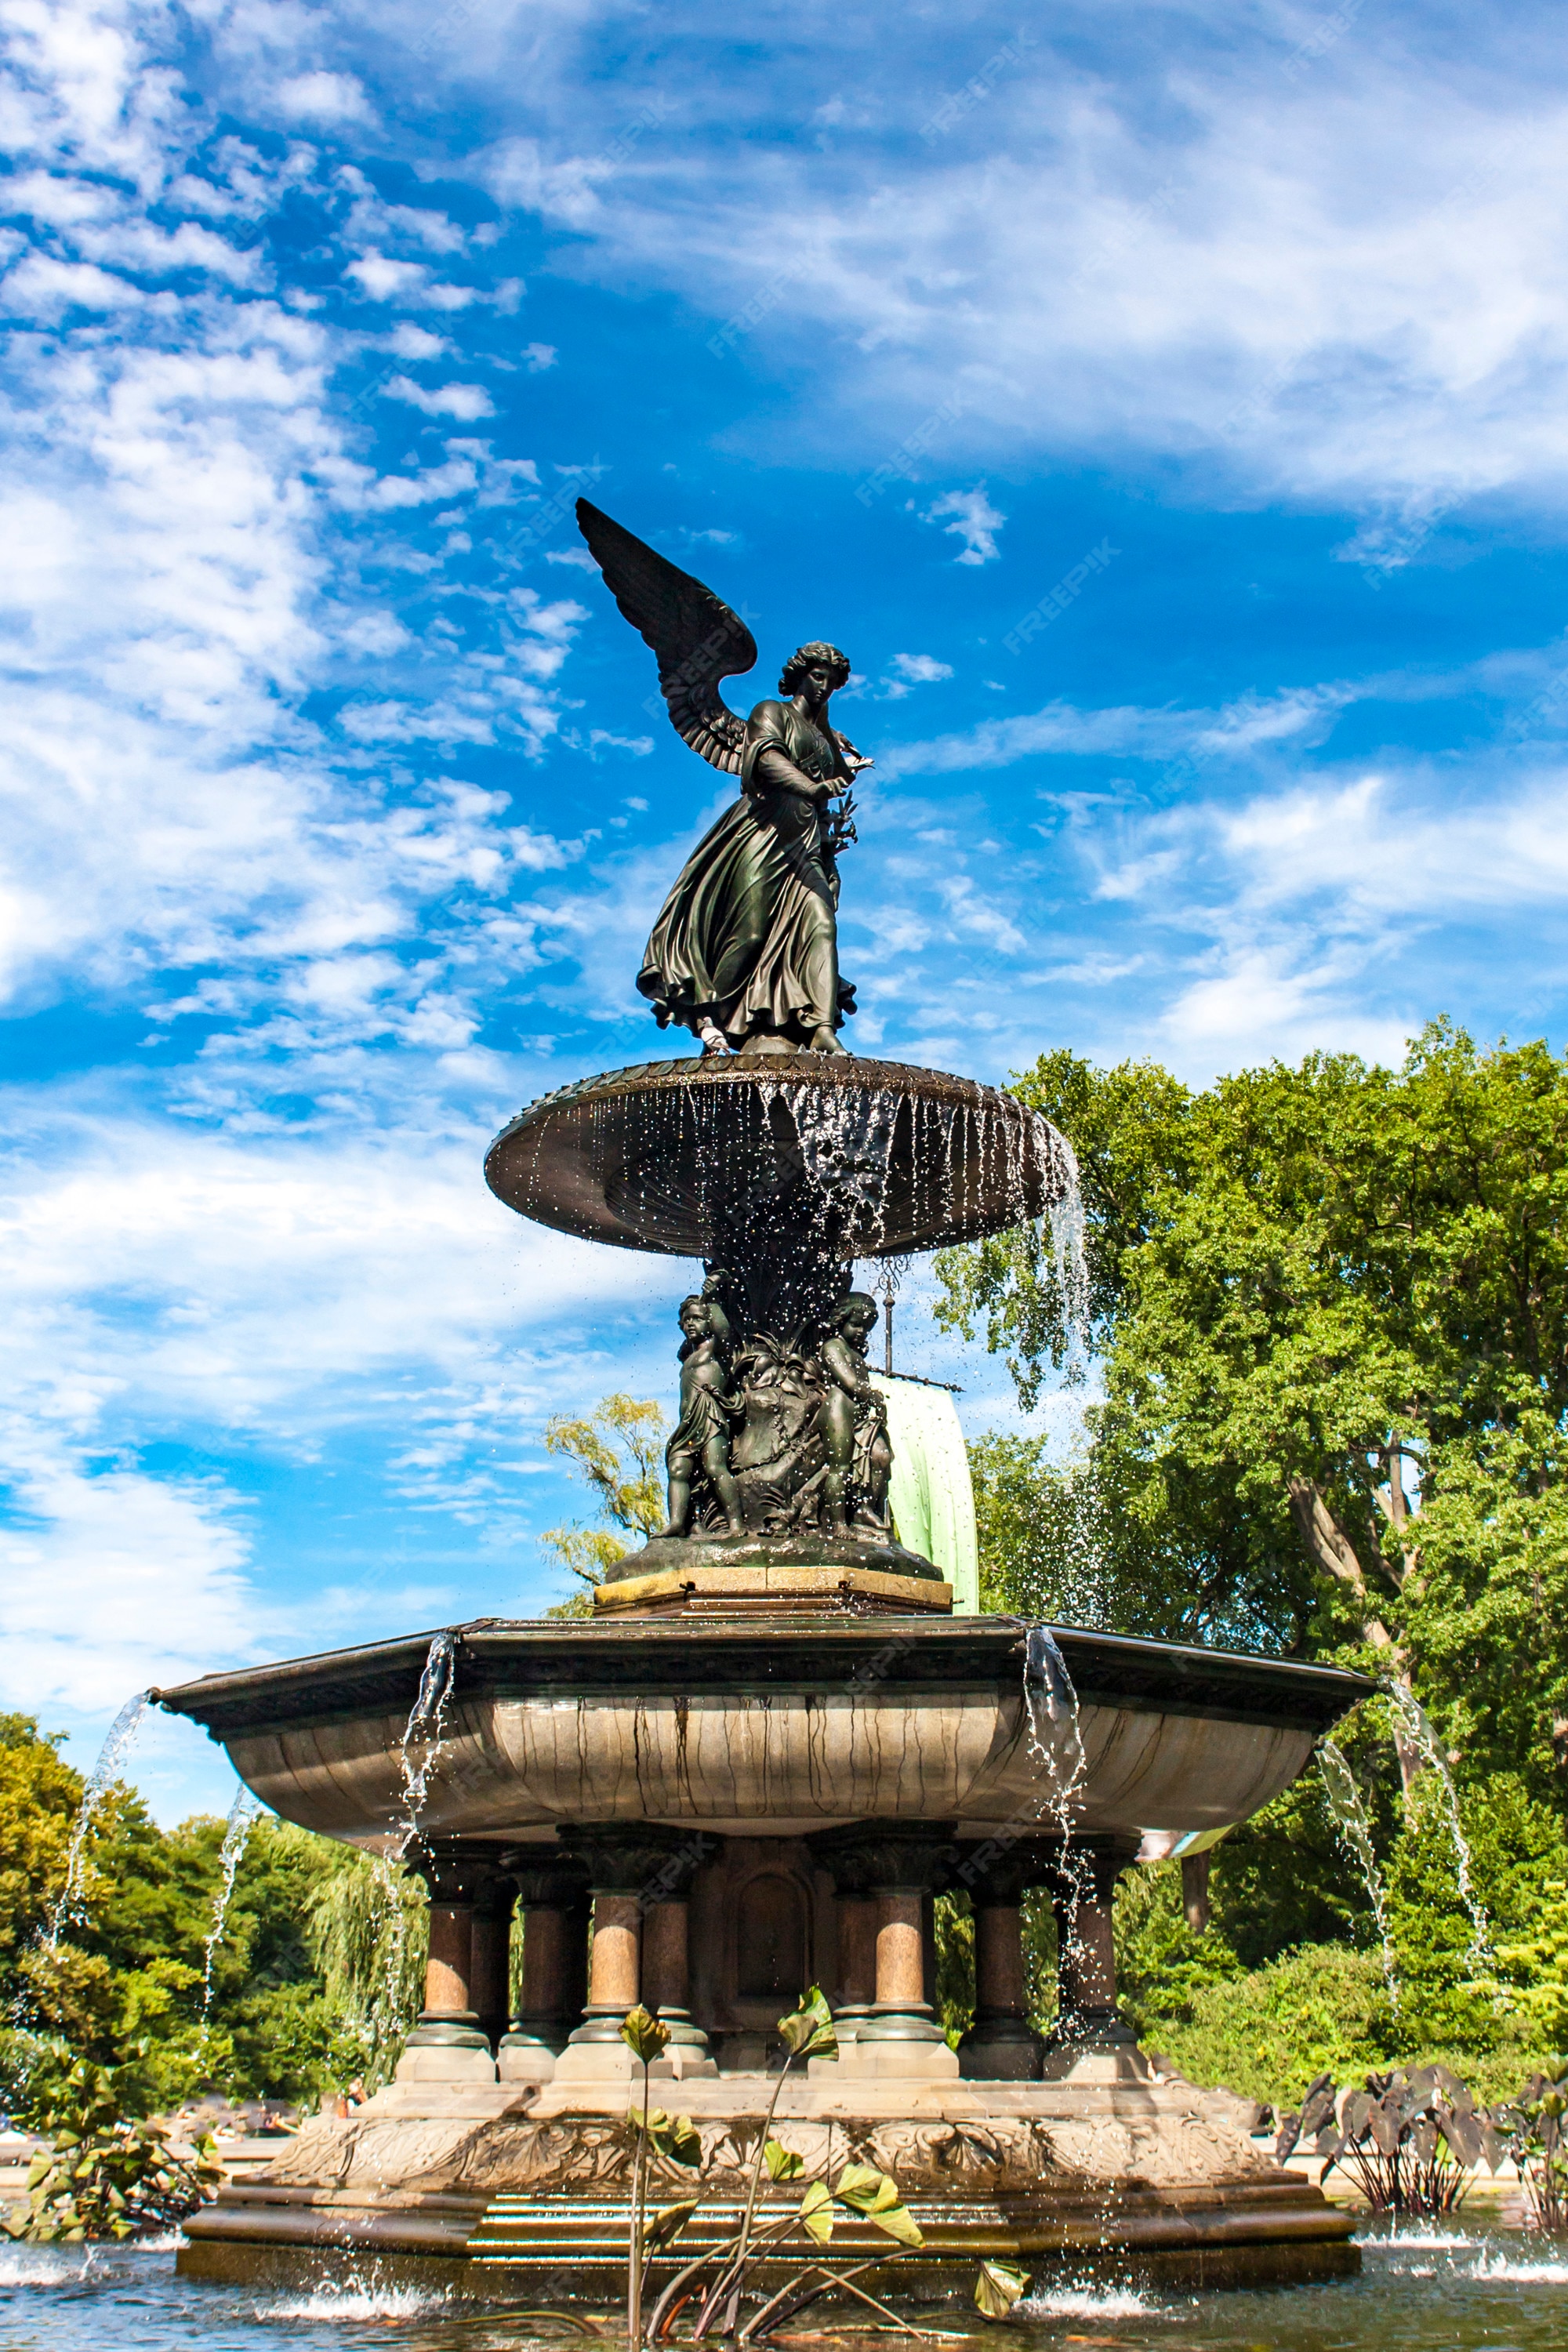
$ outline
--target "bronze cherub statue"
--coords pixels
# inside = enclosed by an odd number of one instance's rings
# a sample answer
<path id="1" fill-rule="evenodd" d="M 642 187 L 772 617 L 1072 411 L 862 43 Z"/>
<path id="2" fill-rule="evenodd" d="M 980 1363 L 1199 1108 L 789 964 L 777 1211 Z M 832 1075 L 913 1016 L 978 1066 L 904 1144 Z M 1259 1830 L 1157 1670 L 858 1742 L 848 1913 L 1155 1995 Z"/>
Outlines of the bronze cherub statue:
<path id="1" fill-rule="evenodd" d="M 851 675 L 848 660 L 836 646 L 805 643 L 785 662 L 776 698 L 759 702 L 744 722 L 723 702 L 720 681 L 754 667 L 758 649 L 745 624 L 721 599 L 584 499 L 577 500 L 578 525 L 620 609 L 656 654 L 661 687 L 677 732 L 712 766 L 741 779 L 742 792 L 689 856 L 653 927 L 637 982 L 661 1024 L 687 1026 L 710 1052 L 846 1052 L 836 1033 L 854 1008 L 854 989 L 840 978 L 837 955 L 838 853 L 855 835 L 851 786 L 857 772 L 873 764 L 828 723 L 828 700 Z"/>

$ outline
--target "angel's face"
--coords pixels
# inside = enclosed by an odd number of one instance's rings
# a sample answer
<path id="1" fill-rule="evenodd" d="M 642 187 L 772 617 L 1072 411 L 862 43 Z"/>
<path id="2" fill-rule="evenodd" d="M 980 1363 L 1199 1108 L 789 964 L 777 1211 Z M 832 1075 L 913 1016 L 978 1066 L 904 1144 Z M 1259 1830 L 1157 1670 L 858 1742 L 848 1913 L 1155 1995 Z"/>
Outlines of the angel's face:
<path id="1" fill-rule="evenodd" d="M 837 682 L 837 673 L 833 667 L 826 663 L 815 663 L 804 674 L 800 684 L 805 698 L 813 705 L 826 704 Z"/>

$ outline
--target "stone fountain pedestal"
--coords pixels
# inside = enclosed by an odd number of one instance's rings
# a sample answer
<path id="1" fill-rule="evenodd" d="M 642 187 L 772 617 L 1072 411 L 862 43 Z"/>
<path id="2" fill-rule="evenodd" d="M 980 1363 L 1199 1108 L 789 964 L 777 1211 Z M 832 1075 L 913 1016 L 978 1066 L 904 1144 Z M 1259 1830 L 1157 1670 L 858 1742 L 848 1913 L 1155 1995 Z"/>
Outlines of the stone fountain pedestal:
<path id="1" fill-rule="evenodd" d="M 704 2205 L 671 2260 L 683 2261 L 733 2216 L 768 2100 L 775 2021 L 816 1984 L 834 2006 L 842 2054 L 784 2085 L 776 2126 L 816 2173 L 859 2158 L 894 2174 L 926 2242 L 867 2282 L 917 2300 L 971 2294 L 978 2259 L 1251 2284 L 1339 2275 L 1358 2263 L 1345 2218 L 1241 2138 L 1216 2099 L 1154 2074 L 1116 2010 L 1111 1893 L 1144 1832 L 1224 1829 L 1279 1794 L 1365 1684 L 1327 1670 L 996 1618 L 957 1618 L 940 1572 L 899 1542 L 887 1513 L 889 1441 L 864 1360 L 874 1303 L 853 1289 L 854 1263 L 974 1238 L 1041 1216 L 1071 1185 L 1071 1152 L 1036 1113 L 974 1082 L 898 1065 L 798 1053 L 660 1063 L 591 1079 L 532 1106 L 496 1139 L 486 1176 L 500 1199 L 558 1230 L 704 1262 L 703 1292 L 685 1303 L 680 1534 L 654 1539 L 600 1586 L 594 1622 L 497 1622 L 207 1679 L 160 1696 L 221 1741 L 242 1780 L 287 1820 L 413 1864 L 430 1891 L 426 2002 L 389 2086 L 353 2117 L 314 2121 L 271 2168 L 192 2219 L 180 2268 L 203 2277 L 268 2277 L 375 2260 L 479 2295 L 615 2302 L 623 2287 L 631 2158 L 623 2118 L 642 2081 L 618 2022 L 640 2000 L 672 2027 L 652 2095 L 694 2120 L 704 2144 Z M 956 2052 L 934 2018 L 934 1898 L 963 1891 L 976 1914 L 976 2018 Z M 1027 2017 L 1019 1906 L 1043 1889 L 1058 1920 L 1060 2029 L 1046 2045 Z M 516 1910 L 523 1916 L 521 2002 L 508 2020 L 508 1958 Z M 868 2225 L 843 2222 L 835 2251 L 890 2252 Z M 417 1737 L 421 1795 L 411 1817 L 408 1742 Z"/>
<path id="2" fill-rule="evenodd" d="M 1258 2284 L 1342 2275 L 1359 2263 L 1345 2217 L 1239 2135 L 1223 2100 L 1155 2074 L 1116 2011 L 1111 1899 L 1144 1827 L 1205 1827 L 1244 1816 L 1289 1782 L 1361 1684 L 1337 1672 L 1057 1628 L 1058 1657 L 1075 1698 L 1050 1727 L 1026 1681 L 1029 1636 L 1015 1621 L 946 1616 L 940 1582 L 921 1581 L 925 1611 L 893 1607 L 845 1564 L 838 1588 L 738 1596 L 690 1577 L 674 1591 L 607 1591 L 596 1622 L 483 1622 L 458 1631 L 440 1758 L 412 1857 L 430 1889 L 432 1937 L 426 2006 L 389 2086 L 351 2117 L 312 2121 L 267 2173 L 231 2189 L 187 2226 L 186 2273 L 229 2279 L 314 2275 L 351 2256 L 484 2296 L 616 2300 L 626 2243 L 629 2156 L 621 2121 L 642 2080 L 617 2022 L 638 2000 L 666 2016 L 675 2038 L 651 2071 L 653 2101 L 694 2118 L 710 2179 L 698 2231 L 722 2228 L 769 2097 L 773 2021 L 815 1981 L 835 2007 L 842 2053 L 784 2085 L 776 2126 L 814 2168 L 859 2157 L 896 2174 L 927 2244 L 886 2274 L 901 2297 L 968 2297 L 979 2258 L 1016 2261 L 1037 2277 L 1092 2270 L 1177 2282 Z M 288 1818 L 372 1848 L 398 1846 L 399 1742 L 429 1643 L 422 1637 L 191 1684 L 163 1702 L 205 1723 L 247 1783 Z M 976 1918 L 976 2024 L 954 2052 L 932 2019 L 931 1900 L 965 1891 Z M 1045 2044 L 1027 2020 L 1019 1918 L 1028 1890 L 1043 1889 L 1058 1913 L 1063 2038 Z M 1050 1813 L 1040 1731 L 1066 1755 L 1077 1790 L 1065 1822 Z M 505 1956 L 515 1908 L 523 1920 L 521 2000 L 507 2020 Z"/>

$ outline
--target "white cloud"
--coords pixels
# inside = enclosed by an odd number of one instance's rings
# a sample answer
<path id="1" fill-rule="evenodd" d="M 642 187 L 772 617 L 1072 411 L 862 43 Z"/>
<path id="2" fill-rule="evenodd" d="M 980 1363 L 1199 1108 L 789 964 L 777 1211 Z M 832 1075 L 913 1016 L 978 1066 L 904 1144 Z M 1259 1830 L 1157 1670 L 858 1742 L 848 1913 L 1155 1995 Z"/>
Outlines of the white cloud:
<path id="1" fill-rule="evenodd" d="M 955 490 L 942 495 L 922 512 L 922 520 L 931 524 L 945 520 L 945 533 L 962 540 L 962 551 L 954 560 L 962 565 L 978 566 L 996 558 L 999 553 L 995 535 L 1006 520 L 990 502 L 983 484 L 968 491 Z"/>
<path id="2" fill-rule="evenodd" d="M 395 299 L 423 299 L 432 275 L 426 265 L 400 261 L 374 250 L 350 262 L 344 274 L 354 280 L 371 299 L 381 301 Z"/>
<path id="3" fill-rule="evenodd" d="M 493 404 L 487 391 L 481 386 L 450 383 L 428 391 L 405 375 L 393 377 L 384 387 L 386 396 L 405 402 L 431 415 L 446 415 L 463 421 L 471 421 L 494 415 Z"/>
<path id="4" fill-rule="evenodd" d="M 387 345 L 397 356 L 413 361 L 430 361 L 449 354 L 454 348 L 449 339 L 434 333 L 406 320 L 399 320 L 387 339 Z"/>
<path id="5" fill-rule="evenodd" d="M 1420 14 L 1363 11 L 1347 37 L 1289 72 L 1303 19 L 1291 8 L 1175 9 L 1151 19 L 1132 45 L 1120 7 L 1039 26 L 1005 70 L 944 121 L 943 97 L 1017 37 L 1000 8 L 914 19 L 883 49 L 806 0 L 777 37 L 805 58 L 830 47 L 861 94 L 854 130 L 821 121 L 815 139 L 784 149 L 757 137 L 774 99 L 778 57 L 760 42 L 753 66 L 723 47 L 715 9 L 712 78 L 690 88 L 690 117 L 619 155 L 612 108 L 584 110 L 582 79 L 559 54 L 519 127 L 483 159 L 497 200 L 540 212 L 585 242 L 581 271 L 678 289 L 716 321 L 738 316 L 778 278 L 778 222 L 811 261 L 812 303 L 769 303 L 747 331 L 794 362 L 837 337 L 835 365 L 796 428 L 802 449 L 858 447 L 870 466 L 912 430 L 928 464 L 1028 450 L 1205 456 L 1223 480 L 1379 509 L 1529 483 L 1558 504 L 1568 483 L 1567 116 L 1548 18 L 1527 9 L 1506 43 L 1489 11 L 1467 19 L 1469 44 L 1432 43 Z M 757 425 L 776 455 L 779 420 L 770 408 Z"/>
<path id="6" fill-rule="evenodd" d="M 359 79 L 350 74 L 317 70 L 287 79 L 277 90 L 277 108 L 285 120 L 326 124 L 352 122 L 368 123 L 374 121 L 374 111 Z"/>
<path id="7" fill-rule="evenodd" d="M 942 681 L 954 676 L 952 667 L 931 656 L 921 654 L 897 653 L 893 656 L 886 677 L 873 683 L 870 690 L 881 699 L 895 700 L 906 698 L 917 686 Z"/>

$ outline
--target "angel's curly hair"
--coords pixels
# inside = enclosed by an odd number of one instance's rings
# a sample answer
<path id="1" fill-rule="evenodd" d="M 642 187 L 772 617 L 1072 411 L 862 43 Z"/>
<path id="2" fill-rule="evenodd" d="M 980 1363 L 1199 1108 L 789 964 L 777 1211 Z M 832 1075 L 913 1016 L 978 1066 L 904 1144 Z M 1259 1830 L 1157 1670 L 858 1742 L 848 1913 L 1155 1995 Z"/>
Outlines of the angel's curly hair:
<path id="1" fill-rule="evenodd" d="M 849 658 L 838 648 L 823 641 L 813 641 L 800 646 L 785 663 L 779 683 L 779 693 L 787 696 L 794 695 L 805 673 L 812 667 L 824 663 L 836 672 L 835 689 L 844 685 L 852 673 Z"/>

